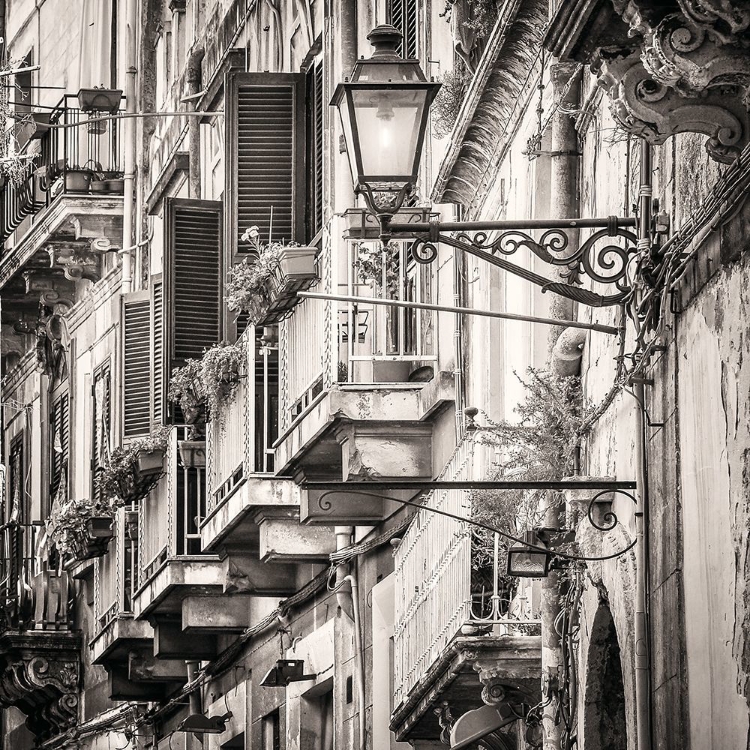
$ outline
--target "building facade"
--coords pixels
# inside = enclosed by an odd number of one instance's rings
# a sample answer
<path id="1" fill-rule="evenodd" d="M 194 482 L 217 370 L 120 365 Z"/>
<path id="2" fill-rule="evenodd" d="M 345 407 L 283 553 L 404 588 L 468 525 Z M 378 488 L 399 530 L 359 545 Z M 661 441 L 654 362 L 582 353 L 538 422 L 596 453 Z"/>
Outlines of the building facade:
<path id="1" fill-rule="evenodd" d="M 747 335 L 748 59 L 750 13 L 746 3 L 490 0 L 17 0 L 1 3 L 5 119 L 0 270 L 3 459 L 0 690 L 3 748 L 299 750 L 433 748 L 737 748 L 749 746 L 748 474 L 750 383 Z M 462 229 L 398 231 L 384 248 L 376 221 L 353 190 L 346 138 L 330 98 L 359 58 L 371 56 L 370 30 L 385 23 L 399 31 L 398 53 L 443 85 L 430 111 L 417 186 L 393 223 L 504 222 L 465 237 Z M 536 528 L 557 554 L 550 575 L 536 579 L 505 575 L 509 546 Z M 547 489 L 478 484 L 551 482 Z M 562 489 L 570 477 L 595 489 Z"/>

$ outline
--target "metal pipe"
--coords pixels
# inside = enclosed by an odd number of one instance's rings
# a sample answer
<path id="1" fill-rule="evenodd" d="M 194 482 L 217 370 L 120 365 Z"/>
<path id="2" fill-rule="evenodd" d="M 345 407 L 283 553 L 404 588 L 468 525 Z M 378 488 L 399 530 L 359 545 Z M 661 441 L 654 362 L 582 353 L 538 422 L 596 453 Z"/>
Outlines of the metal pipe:
<path id="1" fill-rule="evenodd" d="M 188 185 L 190 198 L 201 199 L 201 165 L 200 142 L 200 121 L 195 117 L 189 117 L 188 122 L 189 179 Z M 195 111 L 198 97 L 201 86 L 201 64 L 205 53 L 203 47 L 198 47 L 191 52 L 187 67 L 187 86 L 191 96 L 187 105 L 191 111 Z"/>
<path id="2" fill-rule="evenodd" d="M 652 744 L 651 713 L 651 688 L 650 633 L 648 617 L 649 533 L 649 503 L 646 455 L 645 395 L 643 382 L 633 382 L 633 394 L 638 403 L 636 411 L 635 450 L 638 510 L 635 517 L 637 542 L 636 549 L 635 621 L 634 625 L 635 645 L 635 684 L 637 739 L 637 750 L 651 750 Z M 652 200 L 652 148 L 646 141 L 641 140 L 641 159 L 638 228 L 639 232 L 638 246 L 643 254 L 650 253 L 650 243 Z"/>
<path id="3" fill-rule="evenodd" d="M 202 714 L 203 712 L 200 692 L 200 686 L 197 685 L 189 694 L 189 708 L 190 714 Z M 199 662 L 193 661 L 186 661 L 187 682 L 189 684 L 195 680 L 199 669 Z"/>
<path id="4" fill-rule="evenodd" d="M 349 582 L 351 589 L 351 594 L 355 634 L 355 648 L 357 659 L 357 687 L 359 707 L 358 717 L 359 733 L 359 745 L 362 750 L 366 749 L 366 740 L 365 736 L 366 728 L 365 684 L 364 677 L 365 666 L 364 661 L 365 657 L 363 648 L 358 595 L 358 583 L 355 575 L 349 573 L 344 580 Z"/>
<path id="5" fill-rule="evenodd" d="M 606 490 L 631 490 L 637 487 L 636 481 L 608 480 L 585 481 L 572 479 L 565 479 L 557 481 L 485 480 L 385 480 L 343 481 L 305 481 L 300 484 L 300 489 L 313 491 L 342 490 L 353 492 L 368 490 L 414 490 L 415 493 L 446 489 L 463 490 L 557 490 L 561 491 L 577 489 Z"/>
<path id="6" fill-rule="evenodd" d="M 606 228 L 610 226 L 617 228 L 635 227 L 637 223 L 636 217 L 613 217 L 602 218 L 573 218 L 482 221 L 460 222 L 429 222 L 397 223 L 389 222 L 389 231 L 393 234 L 405 234 L 412 235 L 429 232 L 434 229 L 440 232 L 462 232 L 479 230 L 484 231 L 523 229 L 563 229 Z"/>
<path id="7" fill-rule="evenodd" d="M 352 302 L 363 304 L 383 305 L 472 315 L 536 323 L 545 325 L 560 326 L 590 330 L 615 335 L 620 333 L 618 328 L 602 324 L 562 320 L 517 314 L 461 307 L 457 307 L 379 298 L 341 295 L 313 292 L 298 292 L 298 297 L 305 298 Z"/>
<path id="8" fill-rule="evenodd" d="M 129 248 L 133 242 L 133 217 L 135 181 L 135 156 L 136 142 L 135 123 L 132 118 L 126 118 L 124 128 L 124 149 L 123 180 L 124 185 L 123 202 L 123 235 L 121 255 L 122 265 L 121 289 L 123 295 L 132 291 L 132 260 Z M 136 37 L 137 11 L 136 0 L 126 0 L 127 41 L 127 64 L 125 91 L 126 99 L 126 114 L 134 115 L 136 111 Z"/>

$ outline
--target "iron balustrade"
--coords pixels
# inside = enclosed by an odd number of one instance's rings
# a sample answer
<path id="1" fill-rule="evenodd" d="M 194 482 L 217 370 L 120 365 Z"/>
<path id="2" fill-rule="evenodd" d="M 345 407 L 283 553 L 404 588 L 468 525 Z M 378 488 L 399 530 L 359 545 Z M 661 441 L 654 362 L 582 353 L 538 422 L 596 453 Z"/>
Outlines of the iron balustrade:
<path id="1" fill-rule="evenodd" d="M 260 333 L 250 326 L 243 333 L 237 343 L 242 346 L 245 356 L 238 383 L 232 397 L 208 423 L 206 430 L 207 479 L 208 485 L 207 512 L 210 513 L 224 501 L 247 476 L 254 474 L 273 474 L 273 444 L 278 433 L 278 350 L 261 344 Z"/>
<path id="2" fill-rule="evenodd" d="M 67 94 L 50 113 L 50 124 L 69 126 L 49 129 L 38 138 L 28 142 L 25 155 L 33 155 L 18 182 L 8 180 L 1 194 L 2 210 L 0 221 L 0 242 L 4 242 L 24 221 L 26 217 L 35 215 L 47 207 L 62 194 L 89 194 L 89 188 L 86 175 L 107 179 L 121 178 L 123 173 L 123 143 L 120 120 L 115 119 L 80 125 L 76 124 L 92 119 L 92 114 L 68 105 L 78 97 Z"/>
<path id="3" fill-rule="evenodd" d="M 138 588 L 142 587 L 169 559 L 202 554 L 200 532 L 200 525 L 207 512 L 206 493 L 206 473 L 203 468 L 184 466 L 178 448 L 178 442 L 188 438 L 190 426 L 176 425 L 171 430 L 165 457 L 165 473 L 154 489 L 144 498 L 139 501 L 139 521 Z"/>
<path id="4" fill-rule="evenodd" d="M 491 563 L 477 555 L 476 542 L 468 523 L 426 511 L 420 511 L 397 548 L 395 565 L 396 607 L 396 624 L 394 630 L 394 708 L 399 706 L 457 635 L 483 633 L 498 635 L 539 635 L 542 622 L 531 617 L 530 599 L 523 585 L 513 593 L 503 585 L 504 570 L 501 565 L 499 540 L 495 534 L 494 549 L 490 551 Z M 441 478 L 452 481 L 469 481 L 484 476 L 493 459 L 489 447 L 466 441 L 456 449 Z M 467 518 L 471 518 L 471 492 L 465 489 L 433 490 L 427 501 L 428 506 Z"/>
<path id="5" fill-rule="evenodd" d="M 46 548 L 41 542 L 46 532 L 43 523 L 33 524 L 14 524 L 4 529 L 0 535 L 0 611 L 2 616 L 0 627 L 6 630 L 67 630 L 71 624 L 71 605 L 67 573 L 51 569 Z"/>

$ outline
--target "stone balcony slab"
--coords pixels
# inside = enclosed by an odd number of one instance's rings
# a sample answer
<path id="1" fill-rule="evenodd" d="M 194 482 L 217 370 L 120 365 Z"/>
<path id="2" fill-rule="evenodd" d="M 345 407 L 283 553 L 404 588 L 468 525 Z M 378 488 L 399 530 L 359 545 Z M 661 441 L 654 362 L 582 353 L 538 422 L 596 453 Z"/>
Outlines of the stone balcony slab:
<path id="1" fill-rule="evenodd" d="M 482 693 L 483 686 L 499 687 L 510 698 L 535 704 L 540 696 L 541 658 L 541 635 L 482 635 L 456 637 L 392 713 L 390 726 L 398 741 L 439 740 L 441 732 L 438 716 L 434 710 L 446 701 L 454 717 L 483 706 Z"/>
<path id="2" fill-rule="evenodd" d="M 215 508 L 211 511 L 201 526 L 201 541 L 203 550 L 214 551 L 223 546 L 239 543 L 246 545 L 253 537 L 257 540 L 257 531 L 249 516 L 263 506 L 282 507 L 298 507 L 300 502 L 300 490 L 292 480 L 278 478 L 268 475 L 249 475 L 235 487 L 233 491 Z"/>
<path id="3" fill-rule="evenodd" d="M 137 620 L 130 614 L 116 616 L 93 638 L 89 645 L 93 663 L 102 665 L 112 662 L 127 662 L 129 651 L 145 647 L 152 643 L 154 635 L 151 625 L 143 620 Z"/>
<path id="4" fill-rule="evenodd" d="M 198 555 L 167 559 L 136 593 L 132 600 L 135 618 L 152 618 L 166 614 L 175 614 L 181 612 L 181 602 L 186 596 L 216 594 L 223 591 L 225 580 L 225 566 L 216 555 Z"/>

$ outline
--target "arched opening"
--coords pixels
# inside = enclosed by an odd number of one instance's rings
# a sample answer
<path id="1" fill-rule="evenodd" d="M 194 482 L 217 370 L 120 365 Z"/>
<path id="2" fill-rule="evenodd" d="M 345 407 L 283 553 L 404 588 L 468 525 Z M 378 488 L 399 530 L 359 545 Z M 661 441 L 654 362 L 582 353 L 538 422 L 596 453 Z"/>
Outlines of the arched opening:
<path id="1" fill-rule="evenodd" d="M 587 667 L 584 715 L 583 750 L 628 750 L 625 705 L 625 700 L 620 649 L 616 630 L 609 607 L 606 602 L 601 602 L 594 619 L 590 640 Z"/>

